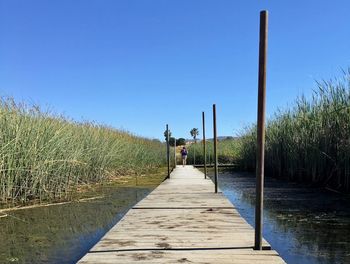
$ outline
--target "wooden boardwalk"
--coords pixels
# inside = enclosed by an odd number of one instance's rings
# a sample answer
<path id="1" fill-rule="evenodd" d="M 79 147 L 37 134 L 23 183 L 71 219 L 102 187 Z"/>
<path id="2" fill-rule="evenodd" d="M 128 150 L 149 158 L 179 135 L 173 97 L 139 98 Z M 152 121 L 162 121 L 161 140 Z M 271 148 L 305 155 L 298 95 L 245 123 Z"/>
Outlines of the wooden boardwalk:
<path id="1" fill-rule="evenodd" d="M 79 262 L 80 264 L 95 263 L 209 263 L 285 263 L 275 250 L 254 251 L 254 230 L 240 215 L 234 207 L 222 193 L 214 194 L 214 185 L 211 180 L 205 180 L 203 173 L 191 166 L 178 166 L 172 173 L 170 179 L 165 181 L 144 199 L 128 212 L 121 221 L 116 224 Z M 264 246 L 269 246 L 265 240 Z"/>

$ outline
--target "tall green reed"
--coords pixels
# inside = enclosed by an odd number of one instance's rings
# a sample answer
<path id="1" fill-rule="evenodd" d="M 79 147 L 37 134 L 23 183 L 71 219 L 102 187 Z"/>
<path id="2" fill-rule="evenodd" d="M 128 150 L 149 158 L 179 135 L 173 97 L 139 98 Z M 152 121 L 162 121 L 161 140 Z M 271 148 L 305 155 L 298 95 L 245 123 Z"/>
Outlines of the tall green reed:
<path id="1" fill-rule="evenodd" d="M 294 106 L 290 109 L 277 112 L 273 118 L 267 122 L 266 131 L 266 151 L 265 166 L 267 174 L 280 178 L 304 182 L 309 182 L 347 192 L 350 192 L 350 70 L 340 79 L 318 82 L 317 87 L 311 99 L 307 99 L 303 96 L 297 99 Z M 246 129 L 241 138 L 241 145 L 239 149 L 239 158 L 241 166 L 250 169 L 255 168 L 256 143 L 256 126 Z"/>
<path id="2" fill-rule="evenodd" d="M 12 99 L 0 99 L 0 202 L 19 201 L 26 202 L 33 199 L 69 199 L 69 192 L 81 184 L 88 183 L 100 182 L 108 178 L 124 174 L 130 174 L 141 173 L 156 168 L 165 164 L 165 146 L 161 142 L 135 136 L 127 132 L 120 131 L 109 127 L 88 122 L 81 123 L 70 120 L 62 116 L 53 115 L 34 106 L 30 107 L 22 104 L 16 104 Z"/>
<path id="3" fill-rule="evenodd" d="M 218 147 L 217 145 L 218 153 L 218 163 L 223 164 L 230 164 L 234 163 L 237 158 L 238 152 L 238 146 L 239 142 L 235 139 L 225 139 L 218 141 Z M 197 143 L 193 143 L 188 146 L 188 155 L 187 164 L 194 164 L 194 154 L 195 156 L 195 164 L 204 164 L 203 141 L 198 141 Z M 209 139 L 206 143 L 206 160 L 209 165 L 214 163 L 213 155 L 214 155 L 213 141 Z"/>

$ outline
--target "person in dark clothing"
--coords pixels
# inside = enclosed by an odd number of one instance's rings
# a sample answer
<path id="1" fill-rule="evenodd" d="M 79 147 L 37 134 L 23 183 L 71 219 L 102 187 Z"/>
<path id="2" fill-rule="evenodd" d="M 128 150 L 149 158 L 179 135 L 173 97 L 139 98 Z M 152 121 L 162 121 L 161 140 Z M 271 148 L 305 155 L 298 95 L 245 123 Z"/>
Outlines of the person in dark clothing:
<path id="1" fill-rule="evenodd" d="M 188 152 L 187 151 L 186 147 L 183 147 L 181 151 L 182 161 L 184 167 L 186 165 L 187 157 Z"/>

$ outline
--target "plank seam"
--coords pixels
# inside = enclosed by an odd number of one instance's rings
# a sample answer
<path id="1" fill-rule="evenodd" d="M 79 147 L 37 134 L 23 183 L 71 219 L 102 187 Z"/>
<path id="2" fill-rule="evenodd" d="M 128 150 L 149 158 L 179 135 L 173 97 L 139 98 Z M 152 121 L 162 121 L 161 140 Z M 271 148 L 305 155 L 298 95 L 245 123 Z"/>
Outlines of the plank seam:
<path id="1" fill-rule="evenodd" d="M 156 209 L 214 209 L 212 210 L 219 209 L 236 209 L 233 207 L 134 207 L 130 209 L 136 209 L 140 210 L 145 209 L 153 209 L 151 210 Z"/>
<path id="2" fill-rule="evenodd" d="M 119 252 L 138 251 L 151 251 L 155 250 L 170 251 L 204 251 L 209 250 L 207 251 L 214 250 L 233 250 L 252 249 L 253 251 L 254 247 L 252 246 L 246 246 L 242 247 L 211 247 L 183 248 L 142 248 L 122 249 L 102 250 L 97 250 L 87 252 L 89 253 L 100 253 Z"/>

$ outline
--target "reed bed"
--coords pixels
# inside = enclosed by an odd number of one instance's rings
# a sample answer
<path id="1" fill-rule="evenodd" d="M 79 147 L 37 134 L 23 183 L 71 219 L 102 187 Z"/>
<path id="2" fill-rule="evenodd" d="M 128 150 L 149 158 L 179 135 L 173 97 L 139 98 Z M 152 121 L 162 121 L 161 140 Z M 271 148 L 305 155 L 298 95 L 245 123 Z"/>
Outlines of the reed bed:
<path id="1" fill-rule="evenodd" d="M 230 139 L 219 140 L 217 148 L 218 152 L 218 164 L 231 164 L 235 163 L 235 162 L 238 157 L 239 152 L 238 151 L 238 146 L 239 142 L 235 139 L 228 138 Z M 187 164 L 194 164 L 194 154 L 195 156 L 195 164 L 204 164 L 203 146 L 203 142 L 201 140 L 200 142 L 194 143 L 188 146 L 188 155 Z M 214 164 L 213 155 L 214 155 L 213 150 L 214 150 L 213 146 L 213 142 L 214 141 L 210 140 L 206 142 L 206 160 L 208 164 Z"/>
<path id="2" fill-rule="evenodd" d="M 278 111 L 274 118 L 266 123 L 266 144 L 265 169 L 268 175 L 295 181 L 314 183 L 318 185 L 349 193 L 350 189 L 350 71 L 344 73 L 343 78 L 327 81 L 317 82 L 318 89 L 314 91 L 312 98 L 308 99 L 301 97 L 296 100 L 294 105 L 291 109 Z M 255 169 L 256 143 L 256 125 L 245 130 L 240 140 L 239 155 L 240 164 L 247 169 Z"/>
<path id="3" fill-rule="evenodd" d="M 69 199 L 70 192 L 82 184 L 101 182 L 109 178 L 126 174 L 137 174 L 157 168 L 164 165 L 166 161 L 165 156 L 166 150 L 165 145 L 157 140 L 151 140 L 135 136 L 127 132 L 121 131 L 105 126 L 87 122 L 81 123 L 40 110 L 38 107 L 16 104 L 13 100 L 0 99 L 0 203 L 17 202 L 27 202 L 34 199 L 49 200 Z"/>

